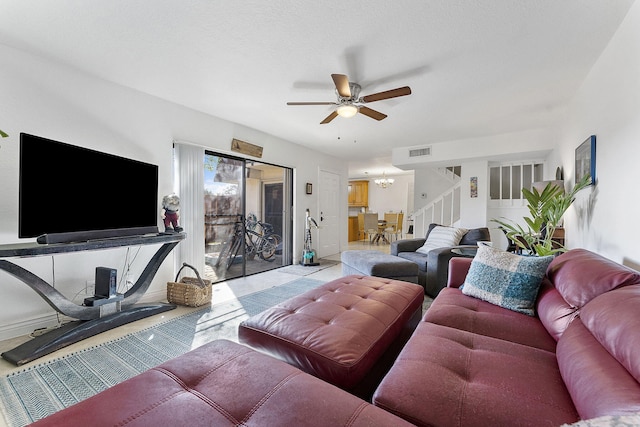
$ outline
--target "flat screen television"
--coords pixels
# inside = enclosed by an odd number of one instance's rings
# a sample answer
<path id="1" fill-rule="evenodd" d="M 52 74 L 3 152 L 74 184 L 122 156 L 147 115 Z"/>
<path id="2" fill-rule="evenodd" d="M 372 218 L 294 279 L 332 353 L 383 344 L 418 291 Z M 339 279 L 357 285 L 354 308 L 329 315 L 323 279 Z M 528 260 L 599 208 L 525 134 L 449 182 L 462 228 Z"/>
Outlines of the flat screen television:
<path id="1" fill-rule="evenodd" d="M 19 238 L 37 238 L 38 243 L 64 243 L 158 233 L 158 166 L 32 135 L 20 133 L 19 191 Z"/>

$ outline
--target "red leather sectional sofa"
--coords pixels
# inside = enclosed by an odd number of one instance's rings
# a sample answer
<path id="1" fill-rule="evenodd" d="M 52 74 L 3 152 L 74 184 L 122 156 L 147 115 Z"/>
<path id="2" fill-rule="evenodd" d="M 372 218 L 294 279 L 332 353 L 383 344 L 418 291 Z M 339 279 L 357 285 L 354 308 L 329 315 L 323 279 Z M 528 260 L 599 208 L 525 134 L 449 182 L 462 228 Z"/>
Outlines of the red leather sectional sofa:
<path id="1" fill-rule="evenodd" d="M 139 426 L 162 425 L 318 425 L 376 425 L 469 426 L 508 425 L 555 426 L 601 416 L 640 413 L 640 273 L 584 250 L 576 249 L 559 256 L 550 264 L 536 303 L 537 317 L 528 316 L 464 295 L 458 287 L 463 281 L 472 260 L 461 258 L 451 259 L 448 287 L 438 295 L 389 371 L 376 390 L 371 404 L 271 357 L 234 343 L 218 341 L 199 348 L 40 421 L 37 425 L 128 425 Z"/>
<path id="2" fill-rule="evenodd" d="M 640 274 L 586 250 L 576 249 L 559 256 L 550 264 L 537 299 L 537 317 L 523 315 L 465 295 L 456 287 L 463 283 L 472 260 L 461 258 L 451 259 L 449 285 L 437 297 L 374 395 L 374 404 L 419 425 L 459 426 L 515 425 L 552 426 L 613 414 L 626 414 L 640 411 L 640 288 Z"/>

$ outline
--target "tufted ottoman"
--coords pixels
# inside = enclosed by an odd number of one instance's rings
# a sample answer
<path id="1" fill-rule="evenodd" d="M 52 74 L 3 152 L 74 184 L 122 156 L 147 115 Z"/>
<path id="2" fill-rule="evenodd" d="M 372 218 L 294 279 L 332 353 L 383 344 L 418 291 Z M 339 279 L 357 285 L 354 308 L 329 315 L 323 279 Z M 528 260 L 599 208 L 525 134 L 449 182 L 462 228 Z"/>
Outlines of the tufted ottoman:
<path id="1" fill-rule="evenodd" d="M 416 263 L 399 257 L 378 251 L 364 250 L 353 250 L 342 252 L 341 257 L 343 275 L 357 274 L 361 275 L 382 277 L 405 281 L 413 283 L 418 283 L 418 267 Z"/>
<path id="2" fill-rule="evenodd" d="M 327 283 L 284 302 L 246 320 L 239 327 L 238 335 L 241 342 L 268 353 L 326 381 L 365 399 L 369 398 L 376 386 L 388 370 L 402 347 L 421 318 L 424 293 L 422 286 L 395 280 L 375 277 L 351 275 Z"/>
<path id="3" fill-rule="evenodd" d="M 337 426 L 366 427 L 379 426 L 412 426 L 408 422 L 280 361 L 233 342 L 218 340 L 204 345 L 54 414 L 35 423 L 36 427 L 101 427 L 121 426 L 134 427 L 167 426 L 209 427 L 214 426 L 244 427 Z"/>

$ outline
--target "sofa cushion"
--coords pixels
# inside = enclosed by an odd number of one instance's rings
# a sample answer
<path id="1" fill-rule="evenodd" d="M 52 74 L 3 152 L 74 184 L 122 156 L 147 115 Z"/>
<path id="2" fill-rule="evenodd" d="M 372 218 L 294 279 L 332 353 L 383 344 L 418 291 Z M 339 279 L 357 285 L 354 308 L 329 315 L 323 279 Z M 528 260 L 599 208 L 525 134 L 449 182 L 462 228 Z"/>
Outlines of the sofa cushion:
<path id="1" fill-rule="evenodd" d="M 541 322 L 552 337 L 557 341 L 561 336 L 569 325 L 578 315 L 578 310 L 568 304 L 557 290 L 545 276 L 541 285 L 536 302 L 536 312 Z"/>
<path id="2" fill-rule="evenodd" d="M 547 269 L 553 257 L 527 257 L 506 252 L 487 245 L 479 244 L 477 254 L 472 262 L 463 287 L 462 292 L 466 295 L 472 296 L 508 309 L 533 316 L 535 313 L 534 306 L 540 285 Z"/>
<path id="3" fill-rule="evenodd" d="M 598 341 L 636 380 L 640 382 L 640 335 L 637 331 L 640 331 L 640 286 L 632 286 L 609 292 L 599 296 L 583 307 L 580 313 L 581 321 L 585 326 Z"/>
<path id="4" fill-rule="evenodd" d="M 428 234 L 425 242 L 423 246 L 417 249 L 417 252 L 424 254 L 428 254 L 430 250 L 445 247 L 457 246 L 464 235 L 469 230 L 461 228 L 440 226 L 435 226 Z"/>
<path id="5" fill-rule="evenodd" d="M 513 342 L 542 349 L 551 352 L 555 352 L 556 342 L 537 318 L 503 308 L 485 301 L 462 294 L 461 290 L 456 288 L 444 288 L 435 299 L 423 317 L 424 321 Z"/>
<path id="6" fill-rule="evenodd" d="M 637 356 L 640 352 L 640 337 L 637 332 L 640 328 L 640 286 L 630 286 L 608 292 L 596 297 L 580 310 L 580 315 L 567 329 L 558 342 L 557 353 L 561 373 L 578 411 L 583 419 L 599 417 L 605 415 L 640 412 L 640 360 Z"/>
<path id="7" fill-rule="evenodd" d="M 592 252 L 582 249 L 574 249 L 557 257 L 549 266 L 547 275 L 563 297 L 571 306 L 579 308 L 583 306 L 595 297 L 616 288 L 640 283 L 640 273 Z"/>
<path id="8" fill-rule="evenodd" d="M 376 391 L 373 398 L 374 404 L 417 425 L 450 426 L 538 426 L 545 425 L 554 426 L 577 421 L 578 417 L 573 404 L 561 378 L 554 353 L 526 346 L 426 322 L 421 322 L 389 372 Z"/>
<path id="9" fill-rule="evenodd" d="M 369 250 L 349 250 L 341 252 L 342 272 L 343 276 L 354 275 L 360 275 L 381 277 L 417 283 L 418 281 L 418 266 L 414 263 L 399 257 L 377 251 Z"/>
<path id="10" fill-rule="evenodd" d="M 478 228 L 468 230 L 468 231 L 462 238 L 459 243 L 461 245 L 476 245 L 480 241 L 491 241 L 490 234 L 488 228 L 484 227 Z"/>
<path id="11" fill-rule="evenodd" d="M 418 270 L 423 272 L 427 272 L 427 265 L 428 257 L 424 254 L 417 252 L 400 252 L 396 255 L 399 257 L 413 262 L 418 266 Z"/>

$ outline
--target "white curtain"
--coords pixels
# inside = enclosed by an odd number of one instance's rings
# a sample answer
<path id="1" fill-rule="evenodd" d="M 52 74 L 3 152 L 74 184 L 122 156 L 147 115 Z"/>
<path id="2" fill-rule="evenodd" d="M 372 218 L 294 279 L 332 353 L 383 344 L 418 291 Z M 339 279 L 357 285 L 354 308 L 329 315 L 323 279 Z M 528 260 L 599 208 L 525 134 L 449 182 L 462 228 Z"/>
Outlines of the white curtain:
<path id="1" fill-rule="evenodd" d="M 205 257 L 204 206 L 204 148 L 179 142 L 174 142 L 174 191 L 180 198 L 181 203 L 180 210 L 180 224 L 188 236 L 175 248 L 175 267 L 177 272 L 184 262 L 196 267 L 201 275 L 203 274 Z M 190 271 L 182 271 L 188 275 Z"/>

